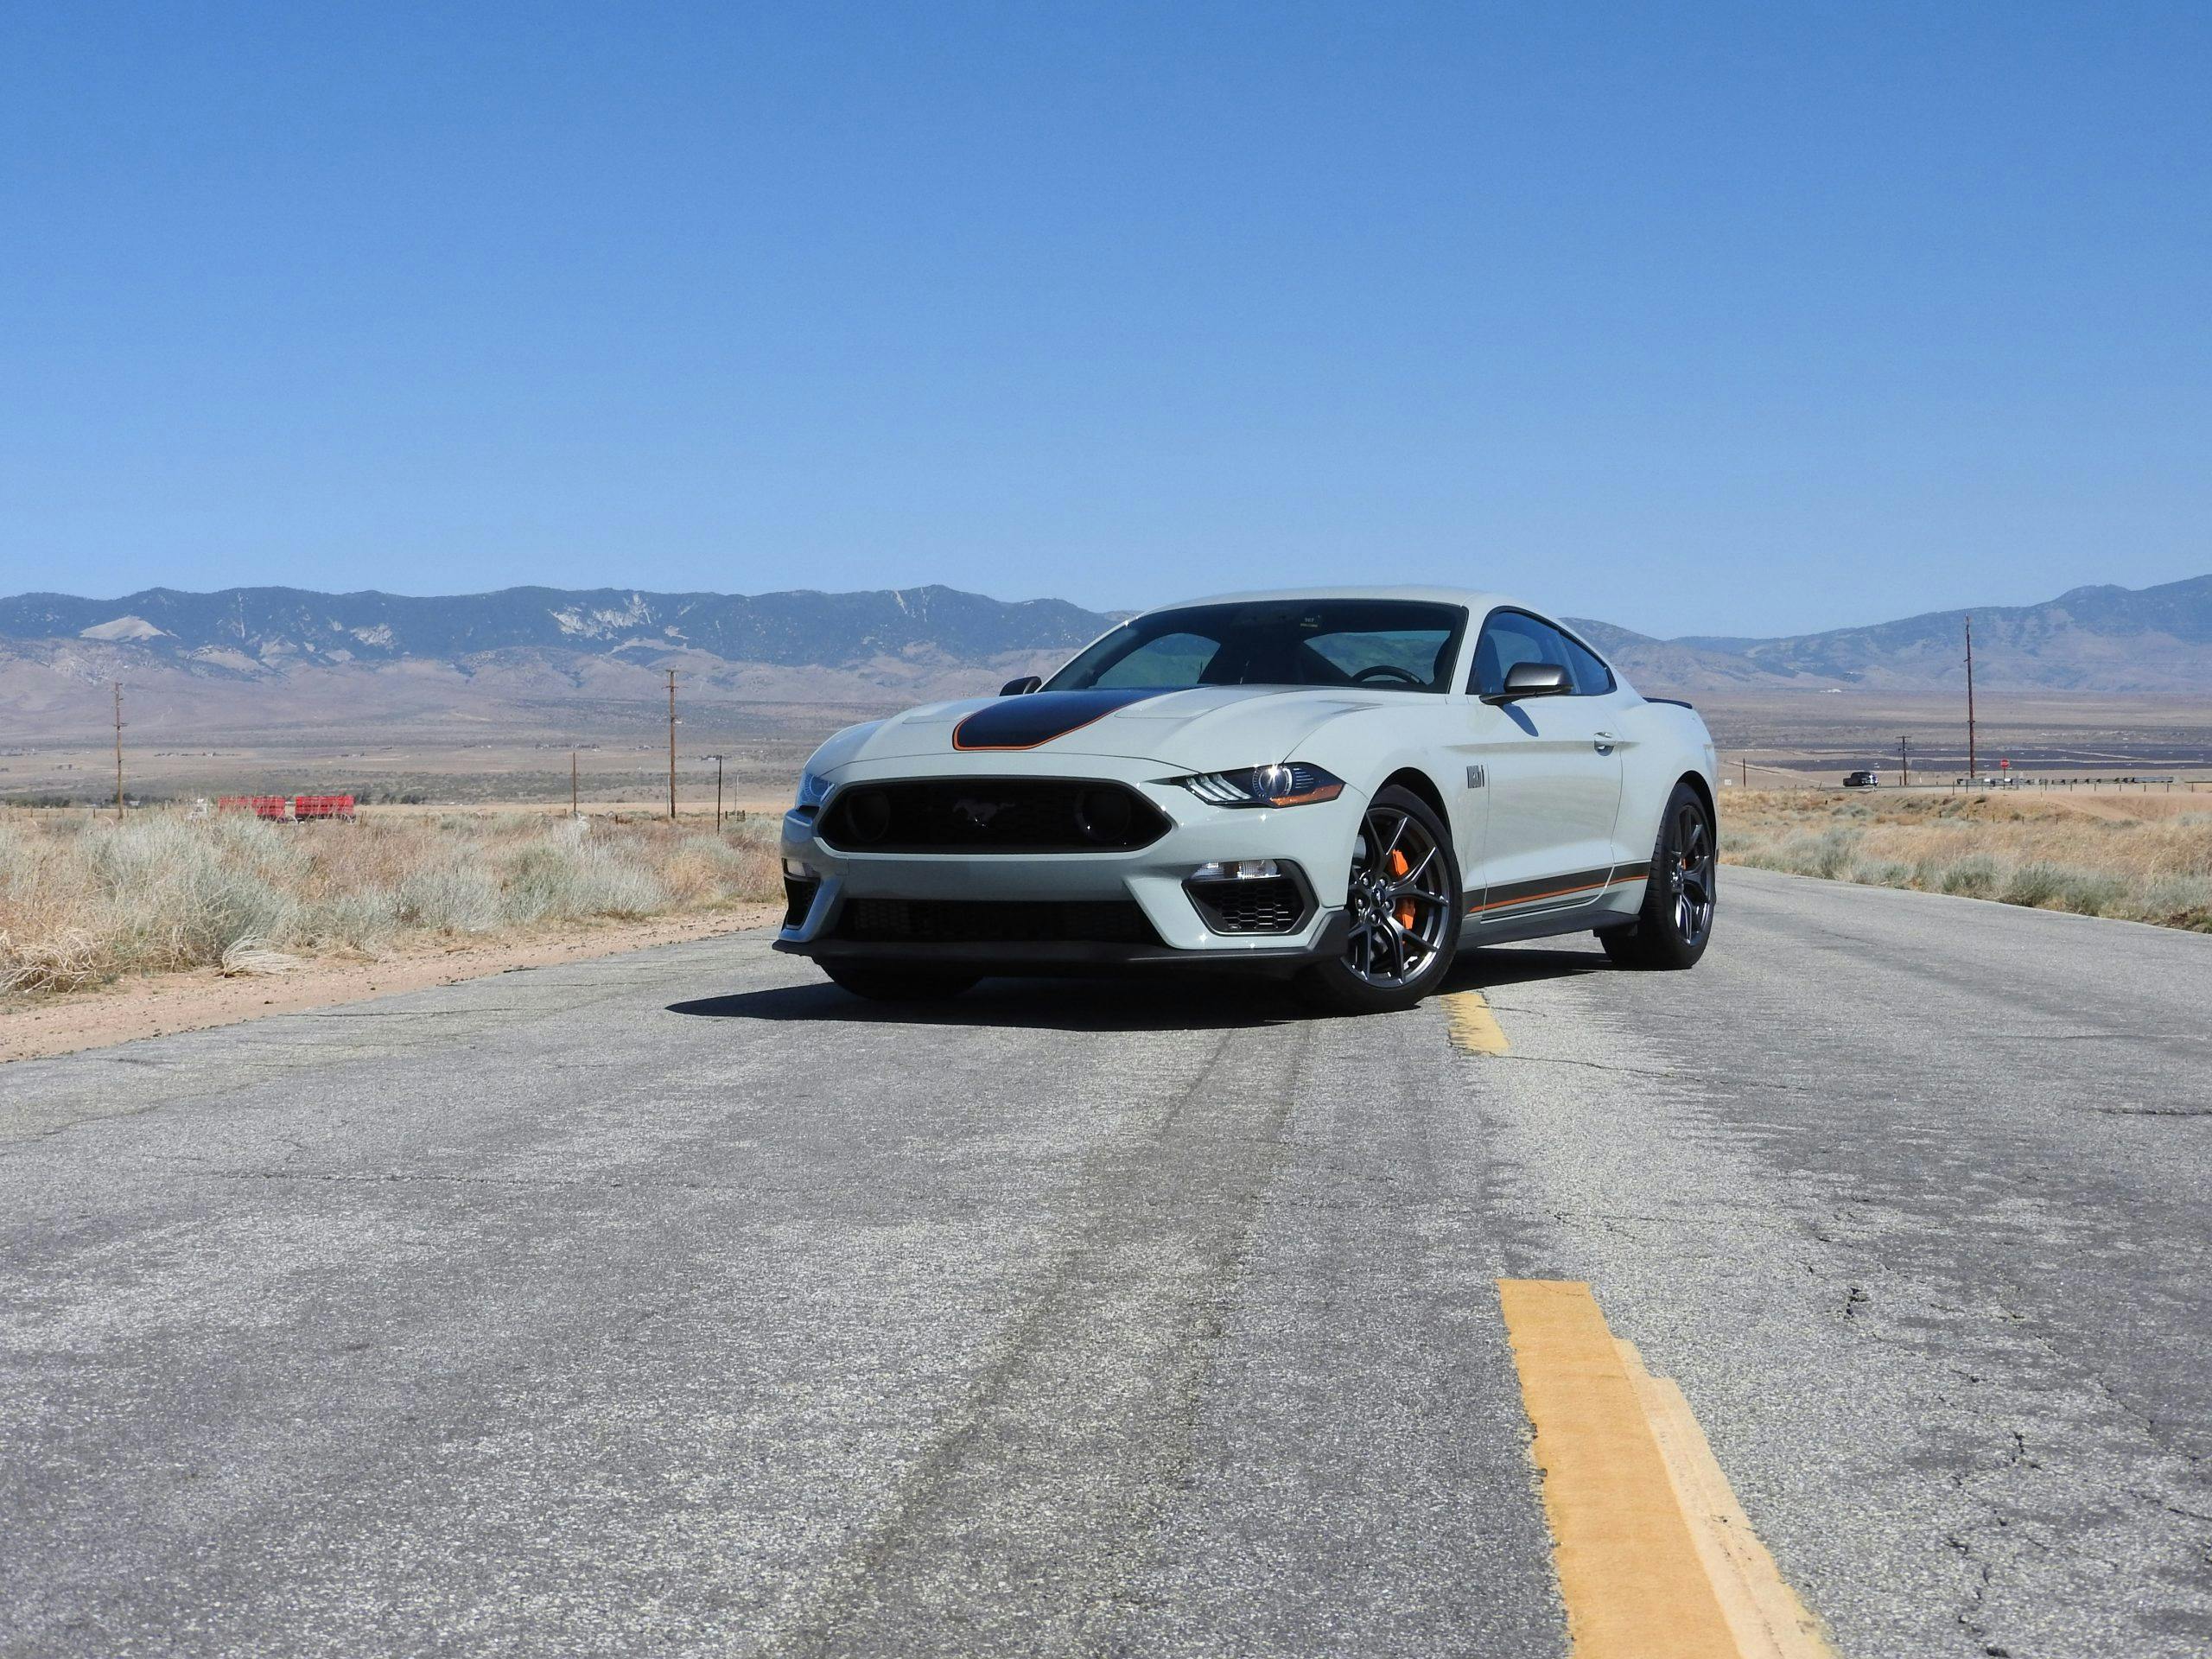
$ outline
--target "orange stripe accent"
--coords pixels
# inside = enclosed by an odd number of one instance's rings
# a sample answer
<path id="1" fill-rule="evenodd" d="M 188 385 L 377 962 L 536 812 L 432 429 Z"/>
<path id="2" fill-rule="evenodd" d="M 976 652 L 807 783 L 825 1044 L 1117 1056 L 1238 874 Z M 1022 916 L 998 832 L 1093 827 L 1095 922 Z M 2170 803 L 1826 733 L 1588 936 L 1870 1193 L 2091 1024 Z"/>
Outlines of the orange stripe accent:
<path id="1" fill-rule="evenodd" d="M 1615 875 L 1604 881 L 1568 887 L 1472 906 L 1465 913 L 1471 915 L 1478 914 L 1491 909 L 1511 907 L 1542 902 L 1546 900 L 1580 893 L 1598 891 L 1612 886 L 1648 880 L 1649 871 L 1639 871 L 1631 874 Z"/>

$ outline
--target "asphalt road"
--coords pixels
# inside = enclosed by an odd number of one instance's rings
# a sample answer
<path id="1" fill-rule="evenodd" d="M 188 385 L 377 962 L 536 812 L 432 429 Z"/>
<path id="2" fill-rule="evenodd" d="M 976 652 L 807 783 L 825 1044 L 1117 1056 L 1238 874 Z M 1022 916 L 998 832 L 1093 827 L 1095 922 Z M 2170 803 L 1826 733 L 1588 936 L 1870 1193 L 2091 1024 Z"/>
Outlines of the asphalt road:
<path id="1" fill-rule="evenodd" d="M 1495 1281 L 1502 1275 L 1592 1281 L 1612 1327 L 1680 1384 L 1779 1567 L 1852 1655 L 2204 1655 L 2212 1634 L 2212 938 L 1731 870 L 1715 947 L 1692 976 L 1615 972 L 1587 941 L 1471 957 L 1456 982 L 1484 989 L 1513 1047 L 1503 1058 L 1453 1049 L 1444 1012 L 1306 1023 L 1268 995 L 1173 984 L 995 984 L 924 1018 L 855 1004 L 751 934 L 0 1070 L 0 1652 L 13 1654 L 1560 1654 L 1567 1637 Z"/>

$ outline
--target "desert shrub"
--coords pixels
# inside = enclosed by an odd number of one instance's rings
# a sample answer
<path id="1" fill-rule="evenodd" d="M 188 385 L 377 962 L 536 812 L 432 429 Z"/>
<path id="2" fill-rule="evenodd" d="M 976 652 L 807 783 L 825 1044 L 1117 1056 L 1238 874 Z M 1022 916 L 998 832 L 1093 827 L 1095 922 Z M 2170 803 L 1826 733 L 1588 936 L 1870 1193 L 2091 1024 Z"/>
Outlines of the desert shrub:
<path id="1" fill-rule="evenodd" d="M 511 853 L 505 862 L 505 912 L 510 921 L 524 922 L 598 916 L 637 917 L 664 909 L 670 901 L 671 888 L 642 861 L 642 848 L 630 842 L 594 836 L 585 820 L 571 820 Z"/>
<path id="2" fill-rule="evenodd" d="M 2000 868 L 1996 859 L 1987 853 L 1973 853 L 1941 867 L 1936 874 L 1936 889 L 1945 893 L 1973 897 L 1991 897 L 1995 893 L 2000 879 Z"/>
<path id="3" fill-rule="evenodd" d="M 1848 873 L 1848 879 L 1859 884 L 1897 887 L 1910 887 L 1914 867 L 1900 861 L 1874 858 L 1860 858 L 1854 861 Z"/>
<path id="4" fill-rule="evenodd" d="M 1839 798 L 1808 791 L 1738 791 L 1728 800 L 1722 855 L 1729 861 L 1815 875 L 1833 873 L 1855 881 L 1997 899 L 2015 904 L 2212 931 L 2212 813 L 2143 811 L 2112 818 L 2065 801 L 1942 795 Z"/>
<path id="5" fill-rule="evenodd" d="M 2063 867 L 2039 861 L 2016 867 L 2006 874 L 1999 896 L 2007 903 L 2026 906 L 2047 907 L 2054 905 L 2066 888 L 2069 873 Z"/>
<path id="6" fill-rule="evenodd" d="M 1779 868 L 1796 873 L 1834 880 L 1850 868 L 1860 837 L 1858 831 L 1837 826 L 1821 831 L 1799 831 L 1786 836 L 1775 851 Z"/>
<path id="7" fill-rule="evenodd" d="M 194 821 L 161 815 L 95 824 L 82 833 L 79 852 L 99 896 L 100 923 L 94 930 L 117 969 L 176 969 L 215 963 L 240 938 L 280 935 L 289 925 L 294 899 L 279 884 L 298 874 L 299 859 L 270 827 L 251 820 Z"/>
<path id="8" fill-rule="evenodd" d="M 506 918 L 500 882 L 490 870 L 454 859 L 412 870 L 401 880 L 394 894 L 397 914 L 403 925 L 440 931 L 475 933 L 493 931 Z"/>
<path id="9" fill-rule="evenodd" d="M 10 935 L 0 931 L 0 993 L 35 993 L 79 989 L 108 977 L 98 942 L 82 930 L 71 929 L 17 944 Z"/>
<path id="10" fill-rule="evenodd" d="M 355 824 L 272 825 L 240 814 L 195 817 L 179 811 L 137 811 L 123 821 L 90 813 L 41 817 L 0 810 L 0 996 L 71 990 L 130 973 L 231 964 L 233 972 L 268 963 L 270 953 L 382 952 L 419 933 L 483 934 L 518 926 L 571 927 L 600 918 L 630 918 L 780 897 L 776 817 L 733 821 L 720 836 L 641 814 L 631 821 L 577 820 L 527 812 L 372 817 Z"/>
<path id="11" fill-rule="evenodd" d="M 666 908 L 670 897 L 668 888 L 645 865 L 613 849 L 594 846 L 578 854 L 569 906 L 561 914 L 576 918 L 601 915 L 625 918 L 645 916 Z"/>
<path id="12" fill-rule="evenodd" d="M 295 916 L 288 943 L 309 950 L 341 950 L 373 954 L 387 948 L 402 925 L 399 896 L 389 888 L 378 888 L 338 893 L 302 904 Z"/>
<path id="13" fill-rule="evenodd" d="M 2120 915 L 2127 910 L 2128 884 L 2119 876 L 2107 872 L 2072 869 L 2064 872 L 2064 879 L 2052 903 L 2058 908 L 2089 916 Z"/>
<path id="14" fill-rule="evenodd" d="M 2139 892 L 2131 896 L 2126 912 L 2135 919 L 2212 932 L 2212 877 L 2196 875 L 2161 876 L 2146 882 Z"/>
<path id="15" fill-rule="evenodd" d="M 276 950 L 266 941 L 249 935 L 234 942 L 223 951 L 218 965 L 225 976 L 245 976 L 274 975 L 287 972 L 298 965 L 300 958 Z"/>

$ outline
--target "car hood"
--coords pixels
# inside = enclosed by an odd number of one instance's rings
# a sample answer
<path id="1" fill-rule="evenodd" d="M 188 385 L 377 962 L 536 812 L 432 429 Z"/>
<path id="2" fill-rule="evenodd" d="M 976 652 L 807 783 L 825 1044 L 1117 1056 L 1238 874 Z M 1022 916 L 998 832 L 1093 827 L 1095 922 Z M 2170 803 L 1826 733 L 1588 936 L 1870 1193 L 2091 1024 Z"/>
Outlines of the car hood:
<path id="1" fill-rule="evenodd" d="M 926 705 L 881 721 L 837 756 L 834 764 L 991 753 L 1077 757 L 1090 755 L 1152 760 L 1195 772 L 1271 763 L 1287 759 L 1316 728 L 1339 715 L 1402 700 L 1408 693 L 1341 689 L 1223 686 L 1171 691 L 1047 691 L 1012 697 L 984 698 Z"/>

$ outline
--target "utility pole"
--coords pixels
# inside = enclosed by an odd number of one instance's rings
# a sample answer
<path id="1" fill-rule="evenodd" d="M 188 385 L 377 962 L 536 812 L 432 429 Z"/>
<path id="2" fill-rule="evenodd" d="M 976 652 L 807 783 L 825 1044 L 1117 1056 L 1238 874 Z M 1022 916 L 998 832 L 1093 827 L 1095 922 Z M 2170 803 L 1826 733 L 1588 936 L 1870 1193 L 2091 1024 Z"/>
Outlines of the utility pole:
<path id="1" fill-rule="evenodd" d="M 676 671 L 673 668 L 667 670 L 669 769 L 669 817 L 672 824 L 677 819 L 677 747 Z"/>
<path id="2" fill-rule="evenodd" d="M 1970 782 L 1979 778 L 1977 758 L 1971 619 L 1969 614 L 1965 620 L 1965 630 L 1968 753 Z"/>
<path id="3" fill-rule="evenodd" d="M 712 759 L 715 762 L 717 769 L 715 792 L 715 824 L 716 834 L 720 833 L 722 823 L 723 776 L 724 755 L 718 753 L 703 758 Z"/>
<path id="4" fill-rule="evenodd" d="M 580 817 L 577 765 L 577 751 L 572 747 L 571 758 L 571 806 L 572 818 Z"/>
<path id="5" fill-rule="evenodd" d="M 1747 758 L 1739 756 L 1739 787 L 1748 788 L 1748 764 Z"/>
<path id="6" fill-rule="evenodd" d="M 1907 736 L 1900 735 L 1900 756 L 1901 787 L 1910 787 L 1910 774 L 1908 741 Z"/>
<path id="7" fill-rule="evenodd" d="M 119 820 L 124 814 L 124 801 L 122 736 L 124 723 L 122 715 L 122 686 L 119 681 L 113 683 L 114 713 L 114 748 L 116 779 L 115 810 Z"/>

